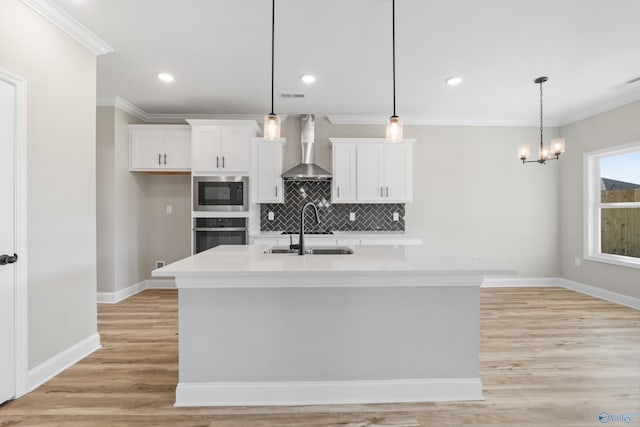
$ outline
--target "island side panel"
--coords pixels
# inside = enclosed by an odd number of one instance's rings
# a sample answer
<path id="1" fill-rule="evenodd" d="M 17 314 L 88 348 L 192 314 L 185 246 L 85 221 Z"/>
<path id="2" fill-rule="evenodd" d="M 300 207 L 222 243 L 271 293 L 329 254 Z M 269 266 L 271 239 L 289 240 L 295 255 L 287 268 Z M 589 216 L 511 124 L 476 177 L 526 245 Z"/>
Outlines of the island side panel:
<path id="1" fill-rule="evenodd" d="M 479 330 L 479 286 L 431 286 L 425 287 L 353 288 L 179 289 L 179 380 L 181 384 L 232 382 L 351 381 L 368 380 L 478 378 Z"/>

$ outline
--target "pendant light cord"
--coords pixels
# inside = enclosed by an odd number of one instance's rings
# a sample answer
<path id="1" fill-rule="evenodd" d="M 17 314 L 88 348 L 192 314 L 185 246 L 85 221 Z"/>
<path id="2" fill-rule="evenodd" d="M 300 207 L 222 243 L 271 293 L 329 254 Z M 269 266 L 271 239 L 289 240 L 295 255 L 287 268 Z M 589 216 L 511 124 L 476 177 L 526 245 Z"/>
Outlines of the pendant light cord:
<path id="1" fill-rule="evenodd" d="M 272 0 L 272 41 L 271 48 L 272 52 L 271 59 L 271 113 L 269 114 L 274 114 L 274 61 L 275 27 L 275 0 Z"/>
<path id="2" fill-rule="evenodd" d="M 540 84 L 540 158 L 542 158 L 543 154 L 543 101 L 543 88 L 542 90 L 543 81 L 541 81 Z"/>
<path id="3" fill-rule="evenodd" d="M 396 75 L 395 52 L 395 0 L 392 0 L 392 42 L 393 64 L 393 115 L 396 116 Z"/>

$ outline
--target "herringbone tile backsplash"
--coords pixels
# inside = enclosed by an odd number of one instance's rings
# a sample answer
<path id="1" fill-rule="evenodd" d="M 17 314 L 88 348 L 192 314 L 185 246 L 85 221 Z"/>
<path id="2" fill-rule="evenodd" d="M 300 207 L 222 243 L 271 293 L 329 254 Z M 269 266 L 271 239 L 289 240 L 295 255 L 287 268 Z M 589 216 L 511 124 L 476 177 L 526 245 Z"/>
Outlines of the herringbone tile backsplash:
<path id="1" fill-rule="evenodd" d="M 284 204 L 261 204 L 261 231 L 297 231 L 299 227 L 299 217 L 301 208 L 308 202 L 313 202 L 318 208 L 320 219 L 320 225 L 316 224 L 311 209 L 307 209 L 305 221 L 305 230 L 314 231 L 328 230 L 337 231 L 405 231 L 405 204 L 331 204 L 331 183 L 327 181 L 285 181 L 285 187 Z M 349 221 L 349 213 L 355 213 L 356 221 Z M 274 214 L 274 220 L 268 220 L 268 214 L 271 210 Z M 393 213 L 399 213 L 399 221 L 393 221 Z"/>

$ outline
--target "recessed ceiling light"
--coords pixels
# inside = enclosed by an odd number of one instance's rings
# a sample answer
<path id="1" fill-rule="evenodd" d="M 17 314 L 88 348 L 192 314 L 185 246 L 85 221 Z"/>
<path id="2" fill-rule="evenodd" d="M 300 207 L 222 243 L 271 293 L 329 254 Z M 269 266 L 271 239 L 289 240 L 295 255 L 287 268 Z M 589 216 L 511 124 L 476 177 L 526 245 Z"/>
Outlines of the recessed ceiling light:
<path id="1" fill-rule="evenodd" d="M 174 80 L 174 76 L 170 74 L 162 72 L 160 73 L 158 73 L 157 76 L 161 81 L 166 82 L 173 82 Z"/>
<path id="2" fill-rule="evenodd" d="M 451 86 L 454 86 L 460 84 L 462 81 L 463 80 L 461 76 L 454 76 L 446 79 L 446 83 Z"/>
<path id="3" fill-rule="evenodd" d="M 306 83 L 307 84 L 311 84 L 315 82 L 316 78 L 316 77 L 310 74 L 305 74 L 300 77 L 302 82 Z"/>

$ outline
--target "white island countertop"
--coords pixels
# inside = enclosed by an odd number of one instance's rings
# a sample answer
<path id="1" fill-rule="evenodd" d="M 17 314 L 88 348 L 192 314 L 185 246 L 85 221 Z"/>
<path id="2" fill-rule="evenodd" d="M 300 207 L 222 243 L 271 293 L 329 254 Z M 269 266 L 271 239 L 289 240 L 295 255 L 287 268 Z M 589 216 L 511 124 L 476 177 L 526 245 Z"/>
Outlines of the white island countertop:
<path id="1" fill-rule="evenodd" d="M 153 277 L 176 277 L 177 288 L 186 287 L 305 287 L 358 286 L 432 286 L 437 283 L 443 283 L 443 277 L 447 284 L 468 283 L 469 276 L 515 275 L 515 270 L 490 263 L 476 257 L 458 255 L 448 256 L 429 250 L 424 246 L 351 246 L 354 253 L 345 255 L 319 255 L 273 254 L 264 253 L 266 245 L 240 245 L 235 246 L 220 246 L 173 263 L 152 272 Z M 349 279 L 332 281 L 331 278 Z M 439 280 L 424 280 L 428 277 Z M 273 281 L 276 276 L 281 279 Z"/>

